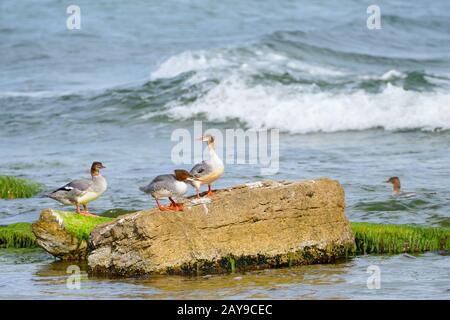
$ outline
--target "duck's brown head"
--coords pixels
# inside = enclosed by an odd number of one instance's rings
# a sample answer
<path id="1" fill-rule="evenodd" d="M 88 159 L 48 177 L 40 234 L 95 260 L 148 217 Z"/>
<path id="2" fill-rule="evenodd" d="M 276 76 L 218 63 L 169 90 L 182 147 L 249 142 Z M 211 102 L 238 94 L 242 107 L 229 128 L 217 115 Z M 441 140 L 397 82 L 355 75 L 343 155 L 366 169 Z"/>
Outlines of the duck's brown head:
<path id="1" fill-rule="evenodd" d="M 96 161 L 92 163 L 91 170 L 91 174 L 92 176 L 96 176 L 100 174 L 100 170 L 106 168 L 101 162 Z"/>
<path id="2" fill-rule="evenodd" d="M 188 171 L 181 169 L 176 169 L 178 170 L 174 170 L 175 176 L 177 181 L 181 181 L 192 180 L 192 176 Z"/>
<path id="3" fill-rule="evenodd" d="M 198 140 L 200 140 L 204 142 L 205 142 L 209 143 L 207 144 L 214 143 L 214 137 L 212 135 L 208 134 L 206 135 L 204 135 L 198 138 Z"/>
<path id="4" fill-rule="evenodd" d="M 387 183 L 391 183 L 393 186 L 393 191 L 396 193 L 400 193 L 401 186 L 400 181 L 401 180 L 397 177 L 392 177 L 385 181 Z"/>

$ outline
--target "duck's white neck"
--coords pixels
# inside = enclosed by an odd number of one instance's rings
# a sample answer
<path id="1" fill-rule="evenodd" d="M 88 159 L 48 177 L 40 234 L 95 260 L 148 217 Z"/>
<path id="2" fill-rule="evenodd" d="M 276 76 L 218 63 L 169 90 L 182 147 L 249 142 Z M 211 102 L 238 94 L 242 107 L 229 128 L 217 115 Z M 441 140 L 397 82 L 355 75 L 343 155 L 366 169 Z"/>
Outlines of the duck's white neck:
<path id="1" fill-rule="evenodd" d="M 208 142 L 208 149 L 209 153 L 210 161 L 217 166 L 223 166 L 223 162 L 222 161 L 217 154 L 215 150 L 215 147 L 214 142 Z"/>
<path id="2" fill-rule="evenodd" d="M 93 175 L 92 178 L 94 184 L 94 188 L 99 192 L 104 192 L 107 188 L 107 182 L 105 178 L 101 175 L 99 174 L 97 175 Z"/>

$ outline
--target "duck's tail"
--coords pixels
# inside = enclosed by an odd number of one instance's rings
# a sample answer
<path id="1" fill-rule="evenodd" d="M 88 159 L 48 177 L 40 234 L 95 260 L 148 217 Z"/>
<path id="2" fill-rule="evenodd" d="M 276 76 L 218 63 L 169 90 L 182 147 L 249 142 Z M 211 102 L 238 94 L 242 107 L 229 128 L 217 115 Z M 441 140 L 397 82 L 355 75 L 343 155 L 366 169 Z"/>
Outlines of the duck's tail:
<path id="1" fill-rule="evenodd" d="M 42 193 L 38 195 L 38 198 L 51 198 L 51 193 Z"/>

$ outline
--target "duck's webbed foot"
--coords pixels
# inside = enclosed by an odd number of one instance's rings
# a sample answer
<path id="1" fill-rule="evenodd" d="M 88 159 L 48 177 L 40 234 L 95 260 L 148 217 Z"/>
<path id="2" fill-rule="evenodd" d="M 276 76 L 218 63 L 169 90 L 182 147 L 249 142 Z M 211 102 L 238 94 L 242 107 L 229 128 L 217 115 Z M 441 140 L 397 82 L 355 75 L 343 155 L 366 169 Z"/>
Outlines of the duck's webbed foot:
<path id="1" fill-rule="evenodd" d="M 94 217 L 98 217 L 97 215 L 93 214 L 90 213 L 88 208 L 87 205 L 83 205 L 84 212 L 83 210 L 83 212 L 79 212 L 79 214 L 86 216 Z"/>
<path id="2" fill-rule="evenodd" d="M 177 203 L 170 197 L 169 198 L 169 199 L 171 203 L 169 206 L 170 210 L 177 211 L 183 211 L 183 204 Z"/>
<path id="3" fill-rule="evenodd" d="M 92 214 L 88 212 L 84 211 L 80 213 L 82 215 L 92 217 L 99 217 L 98 215 Z"/>
<path id="4" fill-rule="evenodd" d="M 160 204 L 159 199 L 155 198 L 155 200 L 160 211 L 173 211 L 171 207 L 172 205 L 172 204 L 169 206 L 165 206 L 161 205 L 161 202 Z"/>

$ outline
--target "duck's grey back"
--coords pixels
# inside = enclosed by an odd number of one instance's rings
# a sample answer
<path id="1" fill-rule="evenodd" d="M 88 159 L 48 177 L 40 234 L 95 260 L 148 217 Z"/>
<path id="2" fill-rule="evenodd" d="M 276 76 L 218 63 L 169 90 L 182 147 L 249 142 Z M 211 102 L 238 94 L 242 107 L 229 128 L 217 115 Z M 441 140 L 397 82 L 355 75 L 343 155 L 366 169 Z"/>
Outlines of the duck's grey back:
<path id="1" fill-rule="evenodd" d="M 213 170 L 211 165 L 206 161 L 202 161 L 202 162 L 197 164 L 191 169 L 190 174 L 196 178 L 210 174 Z"/>
<path id="2" fill-rule="evenodd" d="M 141 187 L 140 186 L 140 190 L 147 194 L 153 194 L 159 190 L 164 189 L 171 191 L 176 191 L 171 189 L 173 189 L 173 185 L 176 180 L 175 175 L 171 174 L 163 174 L 165 175 L 160 175 L 154 178 L 147 186 Z"/>

